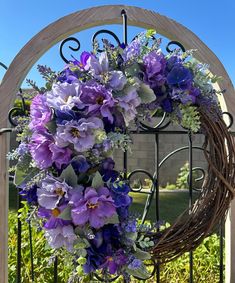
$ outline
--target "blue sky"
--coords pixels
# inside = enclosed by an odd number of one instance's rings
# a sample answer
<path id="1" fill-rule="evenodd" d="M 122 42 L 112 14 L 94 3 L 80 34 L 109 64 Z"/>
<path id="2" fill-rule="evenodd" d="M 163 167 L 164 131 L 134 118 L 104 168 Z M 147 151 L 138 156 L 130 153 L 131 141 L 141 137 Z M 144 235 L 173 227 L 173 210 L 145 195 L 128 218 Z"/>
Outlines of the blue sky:
<path id="1" fill-rule="evenodd" d="M 221 1 L 215 0 L 197 0 L 192 1 L 180 0 L 130 0 L 126 1 L 112 0 L 85 0 L 87 1 L 61 0 L 42 0 L 38 1 L 30 0 L 1 0 L 0 5 L 1 16 L 0 21 L 0 61 L 9 66 L 14 57 L 27 42 L 29 40 L 44 27 L 63 16 L 79 10 L 94 6 L 114 4 L 123 4 L 141 7 L 152 10 L 169 17 L 179 22 L 194 32 L 215 53 L 224 65 L 234 84 L 235 82 L 235 57 L 234 53 L 235 39 L 235 0 L 225 0 Z M 57 71 L 61 69 L 64 64 L 59 56 L 58 45 L 57 45 L 41 58 L 38 63 L 43 64 L 47 64 Z M 90 41 L 91 35 L 99 28 L 95 28 L 88 32 L 80 33 L 76 35 L 82 43 L 81 50 L 91 49 Z M 42 81 L 34 67 L 27 77 L 37 81 L 41 85 Z M 121 26 L 111 26 L 110 29 L 114 30 L 117 34 L 121 34 L 122 30 Z M 132 27 L 129 31 L 129 39 L 140 30 Z M 0 80 L 4 74 L 4 70 L 0 69 Z"/>

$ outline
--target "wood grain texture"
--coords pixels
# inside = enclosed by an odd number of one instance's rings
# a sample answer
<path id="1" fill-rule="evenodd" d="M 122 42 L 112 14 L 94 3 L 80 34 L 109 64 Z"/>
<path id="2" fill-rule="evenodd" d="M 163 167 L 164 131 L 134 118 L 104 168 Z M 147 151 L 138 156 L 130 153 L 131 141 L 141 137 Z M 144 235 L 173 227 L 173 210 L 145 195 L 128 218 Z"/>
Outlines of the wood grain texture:
<path id="1" fill-rule="evenodd" d="M 45 28 L 31 39 L 21 50 L 12 62 L 2 81 L 0 88 L 1 101 L 0 106 L 0 127 L 7 127 L 7 113 L 22 82 L 35 62 L 51 47 L 68 36 L 80 31 L 96 26 L 110 24 L 122 24 L 121 10 L 125 9 L 127 13 L 129 25 L 141 27 L 147 29 L 151 28 L 156 29 L 158 33 L 169 38 L 171 40 L 175 40 L 181 42 L 187 49 L 194 48 L 199 50 L 195 55 L 201 61 L 209 64 L 211 72 L 225 78 L 219 84 L 221 89 L 226 89 L 227 91 L 225 98 L 228 110 L 231 114 L 235 116 L 235 98 L 233 85 L 226 71 L 221 63 L 214 53 L 193 33 L 185 27 L 171 19 L 154 12 L 140 8 L 121 5 L 111 5 L 92 8 L 73 13 L 58 20 Z M 6 282 L 7 258 L 6 247 L 7 223 L 8 195 L 7 189 L 7 166 L 4 162 L 7 151 L 7 140 L 5 136 L 0 136 L 0 151 L 1 155 L 0 180 L 1 187 L 0 192 L 0 283 Z"/>
<path id="2" fill-rule="evenodd" d="M 6 159 L 6 154 L 9 150 L 9 133 L 4 133 L 6 134 L 0 135 L 0 161 L 1 159 L 0 166 L 0 283 L 7 283 L 8 281 L 7 276 L 8 270 L 7 266 L 8 244 L 8 198 L 8 163 Z"/>

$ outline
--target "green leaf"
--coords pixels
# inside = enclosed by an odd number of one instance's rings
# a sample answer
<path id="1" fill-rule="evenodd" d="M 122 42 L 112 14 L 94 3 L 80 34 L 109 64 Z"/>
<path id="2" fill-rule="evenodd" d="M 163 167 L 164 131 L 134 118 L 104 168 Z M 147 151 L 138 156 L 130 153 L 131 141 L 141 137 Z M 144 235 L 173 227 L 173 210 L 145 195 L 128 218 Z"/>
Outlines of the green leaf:
<path id="1" fill-rule="evenodd" d="M 140 250 L 142 249 L 136 248 L 136 252 L 134 254 L 135 257 L 141 260 L 147 260 L 151 259 L 151 257 L 150 253 Z"/>
<path id="2" fill-rule="evenodd" d="M 65 220 L 69 220 L 73 219 L 71 217 L 71 208 L 72 207 L 68 206 L 59 214 L 58 218 Z"/>
<path id="3" fill-rule="evenodd" d="M 149 38 L 155 35 L 156 34 L 156 30 L 152 29 L 148 29 L 150 30 L 147 30 L 146 35 L 147 38 Z"/>
<path id="4" fill-rule="evenodd" d="M 97 189 L 104 186 L 104 184 L 101 174 L 97 171 L 94 176 L 92 180 L 92 187 Z"/>
<path id="5" fill-rule="evenodd" d="M 138 234 L 137 232 L 129 232 L 131 233 L 126 233 L 126 237 L 129 239 L 132 239 L 130 240 L 136 241 Z"/>
<path id="6" fill-rule="evenodd" d="M 73 168 L 72 165 L 69 165 L 62 173 L 60 176 L 61 178 L 65 180 L 67 184 L 73 187 L 75 187 L 77 184 L 77 179 L 78 179 L 76 174 L 75 173 Z"/>
<path id="7" fill-rule="evenodd" d="M 16 168 L 14 179 L 14 184 L 17 186 L 19 186 L 30 181 L 38 172 L 38 169 L 36 168 L 33 169 L 29 172 L 24 172 L 17 167 Z"/>
<path id="8" fill-rule="evenodd" d="M 113 216 L 107 219 L 106 218 L 105 224 L 118 224 L 120 222 L 119 219 L 118 215 L 116 212 Z"/>
<path id="9" fill-rule="evenodd" d="M 141 266 L 137 269 L 131 269 L 127 268 L 126 271 L 129 274 L 133 276 L 139 278 L 137 279 L 141 279 L 145 280 L 148 279 L 151 275 L 147 270 L 145 266 L 143 265 Z"/>
<path id="10" fill-rule="evenodd" d="M 55 134 L 56 132 L 57 127 L 56 124 L 55 120 L 51 120 L 53 121 L 48 122 L 46 125 L 47 128 L 50 133 Z"/>
<path id="11" fill-rule="evenodd" d="M 140 88 L 138 90 L 138 94 L 141 99 L 142 103 L 149 103 L 155 100 L 156 99 L 156 95 L 155 95 L 153 90 L 147 85 L 143 83 L 141 85 L 140 83 Z"/>

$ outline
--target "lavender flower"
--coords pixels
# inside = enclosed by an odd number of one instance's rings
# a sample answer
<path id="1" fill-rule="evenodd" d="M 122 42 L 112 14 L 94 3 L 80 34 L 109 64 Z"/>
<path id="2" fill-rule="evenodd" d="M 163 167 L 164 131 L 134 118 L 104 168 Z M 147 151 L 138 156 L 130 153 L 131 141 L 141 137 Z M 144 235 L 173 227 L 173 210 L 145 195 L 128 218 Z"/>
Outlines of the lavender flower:
<path id="1" fill-rule="evenodd" d="M 92 227 L 97 229 L 103 227 L 106 220 L 114 215 L 116 211 L 113 199 L 111 197 L 108 189 L 104 187 L 99 188 L 97 190 L 91 187 L 87 187 L 84 193 L 84 197 L 79 201 L 75 204 L 75 208 L 73 208 L 71 213 L 73 222 L 76 225 L 80 225 L 82 226 L 88 223 Z"/>
<path id="2" fill-rule="evenodd" d="M 94 146 L 95 142 L 96 133 L 95 132 L 96 129 L 103 129 L 103 122 L 98 118 L 93 117 L 89 118 L 86 118 L 88 119 L 83 118 L 78 121 L 69 121 L 63 125 L 59 125 L 57 129 L 57 132 L 55 137 L 56 143 L 57 146 L 62 147 L 66 147 L 70 145 L 71 144 L 73 144 L 74 148 L 77 152 L 82 152 L 86 151 Z"/>
<path id="3" fill-rule="evenodd" d="M 124 62 L 126 62 L 130 60 L 134 60 L 140 55 L 142 46 L 138 38 L 137 38 L 134 40 L 128 45 L 126 47 L 124 50 L 122 55 Z"/>

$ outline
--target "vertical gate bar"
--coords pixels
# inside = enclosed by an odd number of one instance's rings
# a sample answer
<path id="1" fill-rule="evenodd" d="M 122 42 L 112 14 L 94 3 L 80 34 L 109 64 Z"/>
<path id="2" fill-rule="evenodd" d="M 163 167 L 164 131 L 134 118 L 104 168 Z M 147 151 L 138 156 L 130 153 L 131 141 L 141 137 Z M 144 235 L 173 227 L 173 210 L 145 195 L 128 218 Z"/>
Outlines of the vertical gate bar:
<path id="1" fill-rule="evenodd" d="M 58 257 L 56 254 L 54 261 L 54 283 L 58 283 Z"/>
<path id="2" fill-rule="evenodd" d="M 155 135 L 155 179 L 156 193 L 155 191 L 156 197 L 156 221 L 159 221 L 160 219 L 160 211 L 159 206 L 160 202 L 159 197 L 159 135 L 157 132 Z M 156 271 L 156 275 L 157 283 L 160 283 L 160 266 L 157 262 Z M 159 229 L 158 227 L 157 229 Z"/>
<path id="3" fill-rule="evenodd" d="M 224 270 L 224 260 L 223 256 L 224 248 L 223 233 L 224 225 L 224 221 L 222 220 L 220 224 L 219 230 L 220 240 L 220 279 L 219 283 L 223 283 L 224 279 L 223 280 Z"/>
<path id="4" fill-rule="evenodd" d="M 17 212 L 17 246 L 17 268 L 16 281 L 17 283 L 21 283 L 21 245 L 22 225 L 20 217 L 19 219 L 20 213 L 21 212 Z M 17 194 L 17 210 L 18 210 L 22 207 L 21 202 L 21 196 L 18 191 Z"/>
<path id="5" fill-rule="evenodd" d="M 188 134 L 189 152 L 189 178 L 188 182 L 189 190 L 189 207 L 191 207 L 193 202 L 193 194 L 192 179 L 193 175 L 192 177 L 193 160 L 192 145 L 192 134 L 190 131 Z M 194 252 L 190 251 L 189 256 L 190 273 L 189 282 L 192 283 L 193 283 L 193 253 Z"/>
<path id="6" fill-rule="evenodd" d="M 123 41 L 126 46 L 127 44 L 127 15 L 125 10 L 123 9 L 121 12 L 121 14 L 123 18 Z"/>
<path id="7" fill-rule="evenodd" d="M 31 221 L 29 220 L 28 224 L 29 232 L 30 248 L 30 253 L 31 269 L 31 274 L 32 282 L 34 282 L 34 269 L 33 256 L 33 252 L 32 237 L 32 232 Z"/>

